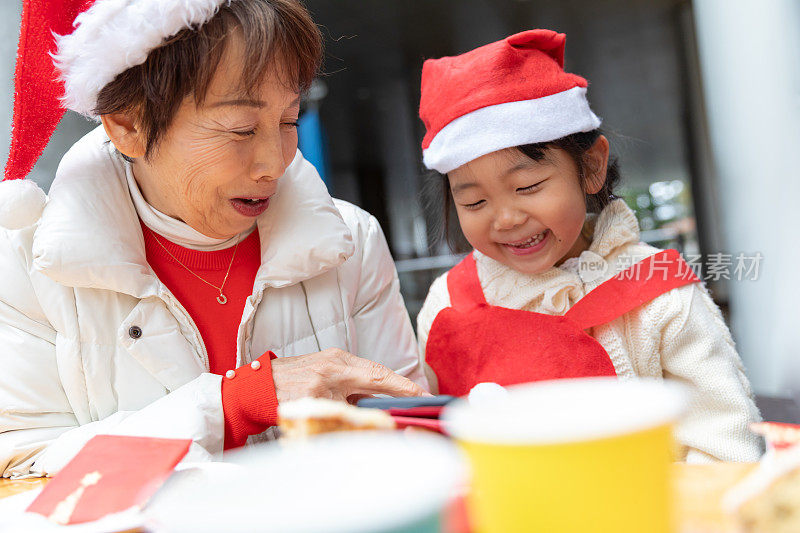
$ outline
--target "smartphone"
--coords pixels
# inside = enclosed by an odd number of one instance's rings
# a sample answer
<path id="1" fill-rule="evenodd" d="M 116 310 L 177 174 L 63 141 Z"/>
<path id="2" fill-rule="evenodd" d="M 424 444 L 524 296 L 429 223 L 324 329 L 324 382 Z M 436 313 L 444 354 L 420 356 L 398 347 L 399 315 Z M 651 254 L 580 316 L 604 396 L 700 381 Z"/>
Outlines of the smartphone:
<path id="1" fill-rule="evenodd" d="M 438 418 L 445 405 L 454 400 L 455 396 L 442 395 L 437 396 L 419 397 L 398 397 L 366 398 L 362 399 L 357 402 L 357 407 L 375 408 L 384 410 L 394 417 L 410 417 L 434 419 Z"/>
<path id="2" fill-rule="evenodd" d="M 420 407 L 442 407 L 456 399 L 456 397 L 447 395 L 439 395 L 435 396 L 415 397 L 398 397 L 376 398 L 362 398 L 357 403 L 358 407 L 382 409 L 386 410 L 391 409 L 408 409 Z"/>

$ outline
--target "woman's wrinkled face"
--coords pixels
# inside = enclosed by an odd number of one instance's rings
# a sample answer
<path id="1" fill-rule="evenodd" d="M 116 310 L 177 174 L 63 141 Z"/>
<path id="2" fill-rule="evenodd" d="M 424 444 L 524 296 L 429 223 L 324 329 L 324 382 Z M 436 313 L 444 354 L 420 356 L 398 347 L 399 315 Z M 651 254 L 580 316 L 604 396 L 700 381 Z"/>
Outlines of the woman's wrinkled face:
<path id="1" fill-rule="evenodd" d="M 488 256 L 520 272 L 530 274 L 540 273 L 583 251 L 588 245 L 581 233 L 586 214 L 585 194 L 580 182 L 577 165 L 565 151 L 550 147 L 542 160 L 536 162 L 515 149 L 507 149 L 482 156 L 450 172 L 448 176 L 460 224 L 465 236 L 473 247 Z"/>
<path id="2" fill-rule="evenodd" d="M 185 99 L 166 133 L 149 159 L 137 158 L 133 165 L 134 175 L 146 200 L 158 210 L 185 223 L 207 236 L 215 238 L 229 238 L 252 227 L 257 217 L 268 209 L 270 199 L 276 191 L 277 182 L 293 159 L 297 149 L 297 123 L 299 111 L 299 93 L 281 80 L 277 64 L 274 76 L 269 77 L 253 94 L 243 94 L 237 90 L 241 74 L 247 66 L 242 64 L 242 40 L 234 35 L 229 42 L 203 102 L 199 105 L 192 96 Z"/>

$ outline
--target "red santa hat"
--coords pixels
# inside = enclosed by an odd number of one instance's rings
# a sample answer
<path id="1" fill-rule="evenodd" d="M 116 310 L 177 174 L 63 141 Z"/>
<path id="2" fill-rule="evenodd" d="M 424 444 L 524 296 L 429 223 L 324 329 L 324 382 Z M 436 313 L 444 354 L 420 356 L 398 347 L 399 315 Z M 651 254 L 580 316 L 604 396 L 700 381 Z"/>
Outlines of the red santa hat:
<path id="1" fill-rule="evenodd" d="M 424 162 L 427 168 L 447 173 L 483 155 L 514 146 L 551 141 L 578 132 L 590 131 L 600 126 L 600 120 L 590 109 L 586 96 L 587 80 L 563 70 L 565 35 L 548 30 L 537 29 L 522 32 L 457 56 L 428 60 L 423 64 L 420 110 L 420 116 L 427 129 L 422 145 Z"/>
<path id="2" fill-rule="evenodd" d="M 5 171 L 5 180 L 24 178 L 41 154 L 66 109 L 70 109 L 91 118 L 101 89 L 128 68 L 144 63 L 150 51 L 162 45 L 165 39 L 186 28 L 199 26 L 211 19 L 225 0 L 26 0 L 24 4 L 15 75 L 15 93 L 11 148 Z"/>
<path id="3" fill-rule="evenodd" d="M 66 109 L 70 109 L 93 119 L 98 95 L 102 88 L 127 69 L 145 62 L 150 51 L 162 45 L 166 39 L 186 28 L 202 25 L 213 17 L 220 6 L 231 0 L 24 0 L 15 74 L 15 90 L 11 145 L 3 182 L 0 188 L 0 226 L 15 230 L 30 225 L 39 217 L 46 200 L 44 193 L 32 182 L 22 179 L 28 174 L 43 151 Z"/>

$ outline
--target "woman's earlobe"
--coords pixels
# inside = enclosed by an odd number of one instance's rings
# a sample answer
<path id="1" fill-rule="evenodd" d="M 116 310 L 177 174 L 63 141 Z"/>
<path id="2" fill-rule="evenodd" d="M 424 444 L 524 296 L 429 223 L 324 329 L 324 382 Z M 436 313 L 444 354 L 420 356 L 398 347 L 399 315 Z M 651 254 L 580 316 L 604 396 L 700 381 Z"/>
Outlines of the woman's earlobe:
<path id="1" fill-rule="evenodd" d="M 146 143 L 143 138 L 142 133 L 129 114 L 123 113 L 114 113 L 110 114 L 101 115 L 101 121 L 110 140 L 121 154 L 130 158 L 135 158 L 144 157 L 146 150 Z"/>

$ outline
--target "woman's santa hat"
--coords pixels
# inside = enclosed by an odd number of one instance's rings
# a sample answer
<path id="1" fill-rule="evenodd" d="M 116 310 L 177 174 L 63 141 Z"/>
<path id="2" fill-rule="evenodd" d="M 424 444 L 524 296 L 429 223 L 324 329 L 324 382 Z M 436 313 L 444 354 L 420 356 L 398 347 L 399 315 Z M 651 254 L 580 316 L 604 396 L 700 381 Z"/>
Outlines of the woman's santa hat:
<path id="1" fill-rule="evenodd" d="M 166 39 L 186 28 L 202 25 L 213 17 L 220 6 L 231 0 L 24 0 L 15 76 L 14 113 L 10 151 L 0 192 L 0 226 L 12 229 L 23 227 L 38 219 L 45 201 L 44 193 L 33 183 L 20 180 L 28 174 L 43 151 L 67 108 L 95 119 L 94 111 L 100 91 L 119 74 L 132 67 L 144 63 L 150 51 L 162 45 Z"/>
<path id="2" fill-rule="evenodd" d="M 425 167 L 445 174 L 483 155 L 506 148 L 555 140 L 574 133 L 590 131 L 600 126 L 600 120 L 590 109 L 586 96 L 587 80 L 563 70 L 565 35 L 548 30 L 539 29 L 522 32 L 457 56 L 428 60 L 423 64 L 420 115 L 427 129 L 422 145 Z"/>

